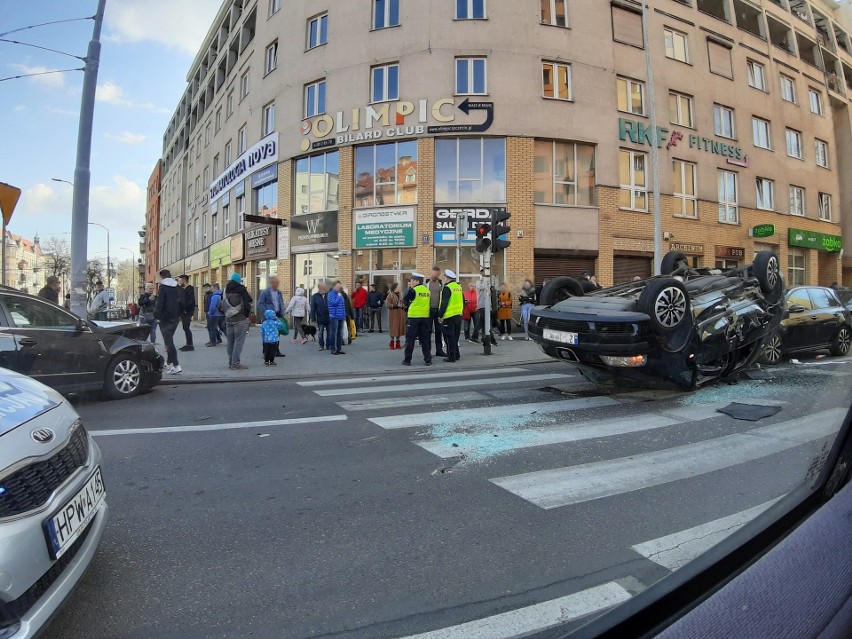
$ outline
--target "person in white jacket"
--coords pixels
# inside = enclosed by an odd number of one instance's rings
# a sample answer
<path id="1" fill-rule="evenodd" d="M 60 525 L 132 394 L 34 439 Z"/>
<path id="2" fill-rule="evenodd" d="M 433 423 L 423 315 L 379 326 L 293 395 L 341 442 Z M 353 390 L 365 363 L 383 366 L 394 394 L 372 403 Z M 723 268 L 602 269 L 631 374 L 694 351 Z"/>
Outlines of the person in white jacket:
<path id="1" fill-rule="evenodd" d="M 285 311 L 285 314 L 291 314 L 293 321 L 293 337 L 290 342 L 296 343 L 301 334 L 301 344 L 307 343 L 307 339 L 302 324 L 309 315 L 309 302 L 304 288 L 300 287 L 296 289 L 294 297 L 290 301 Z"/>

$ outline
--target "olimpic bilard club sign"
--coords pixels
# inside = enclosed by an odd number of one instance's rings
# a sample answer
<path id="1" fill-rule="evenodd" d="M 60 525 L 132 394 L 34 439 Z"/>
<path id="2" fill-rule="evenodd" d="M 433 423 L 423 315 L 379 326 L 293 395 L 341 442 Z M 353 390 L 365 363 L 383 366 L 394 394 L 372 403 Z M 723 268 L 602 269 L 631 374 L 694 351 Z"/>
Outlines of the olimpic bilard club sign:
<path id="1" fill-rule="evenodd" d="M 347 111 L 319 115 L 303 121 L 301 125 L 302 142 L 300 147 L 303 152 L 331 147 L 351 145 L 365 141 L 390 140 L 399 137 L 413 137 L 446 133 L 471 133 L 487 131 L 491 127 L 494 117 L 494 102 L 475 101 L 465 98 L 444 98 L 433 101 L 424 98 L 416 102 L 402 101 L 368 105 Z M 484 118 L 477 112 L 484 112 Z"/>
<path id="2" fill-rule="evenodd" d="M 265 137 L 244 152 L 230 165 L 221 173 L 209 187 L 209 198 L 212 203 L 225 193 L 237 182 L 278 160 L 278 133 L 276 132 Z"/>

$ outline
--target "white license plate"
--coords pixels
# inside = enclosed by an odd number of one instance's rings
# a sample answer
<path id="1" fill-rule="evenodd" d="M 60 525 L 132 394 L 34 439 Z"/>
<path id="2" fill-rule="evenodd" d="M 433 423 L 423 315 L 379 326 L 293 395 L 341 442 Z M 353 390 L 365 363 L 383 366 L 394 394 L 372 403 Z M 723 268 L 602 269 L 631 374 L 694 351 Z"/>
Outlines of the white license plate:
<path id="1" fill-rule="evenodd" d="M 543 334 L 544 339 L 571 345 L 577 345 L 579 341 L 577 333 L 549 329 L 544 329 Z"/>
<path id="2" fill-rule="evenodd" d="M 45 533 L 47 538 L 48 548 L 52 559 L 59 559 L 85 529 L 94 516 L 99 505 L 105 497 L 105 490 L 99 466 L 88 480 L 82 489 L 73 497 L 52 517 L 44 522 Z"/>

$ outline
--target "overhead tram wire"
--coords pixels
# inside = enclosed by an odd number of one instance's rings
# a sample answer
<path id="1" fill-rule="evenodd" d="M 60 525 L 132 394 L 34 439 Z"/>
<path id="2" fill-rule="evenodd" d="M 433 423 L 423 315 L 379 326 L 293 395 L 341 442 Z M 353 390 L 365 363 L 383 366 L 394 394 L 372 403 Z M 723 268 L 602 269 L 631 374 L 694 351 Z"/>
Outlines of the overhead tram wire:
<path id="1" fill-rule="evenodd" d="M 87 17 L 57 20 L 23 27 L 0 33 L 0 38 L 1 38 L 16 32 L 27 30 L 49 25 L 70 22 L 81 21 L 94 19 L 96 16 L 85 16 Z"/>
<path id="2" fill-rule="evenodd" d="M 58 73 L 62 73 L 76 71 L 84 71 L 86 68 L 71 68 L 67 69 L 55 70 L 33 73 L 24 74 L 0 78 L 0 82 L 6 81 L 8 80 L 24 78 L 49 74 Z"/>
<path id="3" fill-rule="evenodd" d="M 82 61 L 86 61 L 84 57 L 79 56 L 62 51 L 31 43 L 23 42 L 0 37 L 0 42 L 4 42 L 18 45 L 27 46 L 71 57 Z"/>

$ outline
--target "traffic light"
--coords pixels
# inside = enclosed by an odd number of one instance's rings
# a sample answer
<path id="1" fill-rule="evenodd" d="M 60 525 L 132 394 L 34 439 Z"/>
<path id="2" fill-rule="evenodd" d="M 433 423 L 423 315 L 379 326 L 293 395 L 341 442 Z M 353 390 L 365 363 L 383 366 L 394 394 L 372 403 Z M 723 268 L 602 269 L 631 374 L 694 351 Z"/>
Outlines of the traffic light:
<path id="1" fill-rule="evenodd" d="M 493 238 L 491 248 L 493 253 L 496 253 L 511 246 L 511 241 L 500 239 L 503 236 L 509 233 L 511 229 L 508 225 L 503 223 L 508 221 L 512 214 L 507 211 L 503 211 L 493 210 L 491 217 L 492 237 Z"/>
<path id="2" fill-rule="evenodd" d="M 487 223 L 481 223 L 476 228 L 476 251 L 480 253 L 485 253 L 491 245 L 490 230 L 491 232 L 491 225 Z"/>

